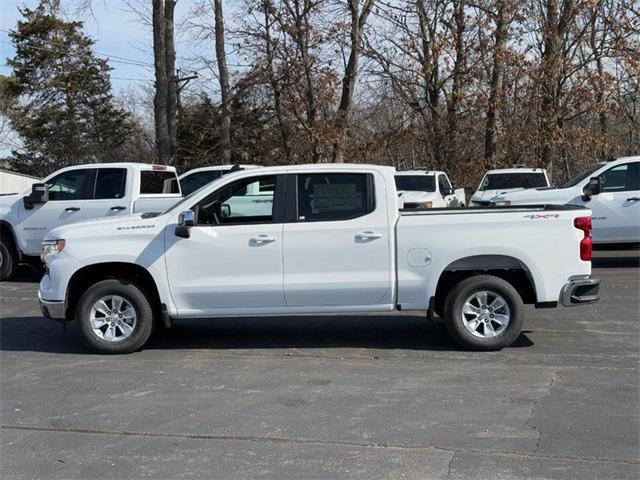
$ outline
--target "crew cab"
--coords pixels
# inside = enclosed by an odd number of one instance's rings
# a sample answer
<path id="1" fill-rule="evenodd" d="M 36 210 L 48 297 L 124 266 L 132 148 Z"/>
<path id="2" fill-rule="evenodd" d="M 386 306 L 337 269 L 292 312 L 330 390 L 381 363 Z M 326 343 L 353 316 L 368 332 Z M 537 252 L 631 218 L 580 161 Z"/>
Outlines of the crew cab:
<path id="1" fill-rule="evenodd" d="M 393 167 L 344 164 L 268 167 L 229 173 L 192 194 L 160 216 L 147 214 L 88 221 L 52 230 L 43 242 L 42 258 L 48 267 L 38 289 L 39 300 L 44 317 L 76 322 L 81 337 L 92 350 L 105 353 L 127 353 L 143 347 L 155 325 L 167 327 L 186 318 L 295 315 L 342 314 L 420 310 L 443 317 L 453 337 L 466 349 L 492 350 L 508 346 L 519 336 L 523 325 L 523 302 L 541 307 L 568 306 L 592 303 L 598 299 L 599 280 L 591 276 L 590 210 L 582 207 L 559 206 L 399 210 Z"/>
<path id="2" fill-rule="evenodd" d="M 255 165 L 237 165 L 221 165 L 202 167 L 189 170 L 178 177 L 182 193 L 185 196 L 189 195 L 198 189 L 218 178 L 230 172 L 243 169 L 256 168 Z"/>
<path id="3" fill-rule="evenodd" d="M 55 172 L 23 193 L 0 197 L 0 280 L 5 280 L 13 274 L 20 261 L 37 261 L 41 251 L 41 242 L 46 233 L 56 227 L 96 217 L 112 217 L 152 211 L 161 212 L 179 200 L 181 196 L 175 168 L 159 165 L 131 163 L 102 163 L 67 167 Z"/>
<path id="4" fill-rule="evenodd" d="M 499 195 L 491 199 L 492 205 L 522 205 L 546 203 L 586 206 L 591 209 L 593 217 L 593 242 L 597 244 L 635 244 L 640 242 L 640 156 L 633 156 L 599 163 L 560 187 L 550 189 L 544 188 Z"/>
<path id="5" fill-rule="evenodd" d="M 395 176 L 395 181 L 396 187 L 400 201 L 399 204 L 401 208 L 410 209 L 436 208 L 451 207 L 461 207 L 465 206 L 465 194 L 464 189 L 460 189 L 454 190 L 453 186 L 446 173 L 441 171 L 416 170 L 397 172 Z"/>
<path id="6" fill-rule="evenodd" d="M 469 205 L 473 207 L 490 205 L 491 199 L 497 195 L 533 188 L 542 188 L 551 186 L 550 180 L 546 170 L 541 168 L 514 167 L 514 168 L 499 169 L 489 170 L 483 177 L 477 189 L 473 194 L 470 200 Z"/>

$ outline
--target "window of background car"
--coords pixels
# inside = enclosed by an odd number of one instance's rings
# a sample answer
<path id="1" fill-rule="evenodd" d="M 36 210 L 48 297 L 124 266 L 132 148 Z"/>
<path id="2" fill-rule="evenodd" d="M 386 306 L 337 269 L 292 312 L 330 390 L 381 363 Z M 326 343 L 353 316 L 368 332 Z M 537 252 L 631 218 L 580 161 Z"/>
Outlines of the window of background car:
<path id="1" fill-rule="evenodd" d="M 324 221 L 353 219 L 370 213 L 374 209 L 372 179 L 370 174 L 341 174 L 306 174 L 298 175 L 297 181 L 298 199 L 298 221 Z"/>
<path id="2" fill-rule="evenodd" d="M 532 188 L 547 187 L 547 181 L 544 173 L 540 172 L 541 173 L 504 173 L 488 174 L 485 178 L 480 189 L 481 191 L 488 190 L 519 188 Z"/>
<path id="3" fill-rule="evenodd" d="M 171 194 L 180 193 L 178 182 L 175 172 L 169 171 L 143 170 L 141 172 L 140 189 L 140 194 Z"/>
<path id="4" fill-rule="evenodd" d="M 255 223 L 269 223 L 273 221 L 273 208 L 274 192 L 272 187 L 275 183 L 276 176 L 264 176 L 242 179 L 234 182 L 213 193 L 197 204 L 193 209 L 196 214 L 196 224 L 202 226 L 225 225 Z"/>
<path id="5" fill-rule="evenodd" d="M 640 177 L 640 173 L 639 169 L 640 163 L 636 162 L 616 166 L 609 169 L 600 175 L 602 186 L 602 192 L 634 191 L 639 189 Z"/>
<path id="6" fill-rule="evenodd" d="M 70 170 L 59 174 L 46 182 L 49 190 L 49 200 L 57 201 L 68 200 L 74 200 L 89 199 L 92 194 L 92 181 L 94 169 L 86 169 Z"/>
<path id="7" fill-rule="evenodd" d="M 410 191 L 431 192 L 435 192 L 435 175 L 398 175 L 394 177 L 397 191 Z"/>
<path id="8" fill-rule="evenodd" d="M 214 170 L 195 172 L 182 178 L 180 181 L 181 190 L 183 195 L 188 195 L 225 174 L 229 172 L 228 168 L 227 170 Z"/>
<path id="9" fill-rule="evenodd" d="M 94 197 L 96 199 L 116 199 L 123 198 L 125 194 L 126 178 L 126 174 L 127 170 L 124 168 L 99 168 L 97 172 Z"/>

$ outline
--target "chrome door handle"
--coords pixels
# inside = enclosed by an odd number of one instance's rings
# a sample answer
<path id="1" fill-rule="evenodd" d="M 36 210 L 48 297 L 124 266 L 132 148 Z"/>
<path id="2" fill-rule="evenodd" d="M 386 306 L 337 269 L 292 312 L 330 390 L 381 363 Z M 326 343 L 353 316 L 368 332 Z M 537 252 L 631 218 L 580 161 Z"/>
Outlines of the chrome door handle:
<path id="1" fill-rule="evenodd" d="M 361 240 L 359 241 L 365 240 L 369 240 L 378 239 L 382 238 L 382 234 L 369 231 L 365 231 L 367 232 L 360 233 L 355 236 L 356 240 Z"/>
<path id="2" fill-rule="evenodd" d="M 266 235 L 258 235 L 258 236 L 250 238 L 250 242 L 258 244 L 264 244 L 274 242 L 278 239 L 277 238 L 272 236 Z"/>
<path id="3" fill-rule="evenodd" d="M 631 202 L 636 202 L 640 201 L 640 197 L 632 197 L 627 199 L 626 200 L 626 201 Z"/>
<path id="4" fill-rule="evenodd" d="M 80 210 L 80 208 L 78 207 L 68 207 L 64 209 L 66 210 L 64 211 L 69 212 L 75 212 Z"/>

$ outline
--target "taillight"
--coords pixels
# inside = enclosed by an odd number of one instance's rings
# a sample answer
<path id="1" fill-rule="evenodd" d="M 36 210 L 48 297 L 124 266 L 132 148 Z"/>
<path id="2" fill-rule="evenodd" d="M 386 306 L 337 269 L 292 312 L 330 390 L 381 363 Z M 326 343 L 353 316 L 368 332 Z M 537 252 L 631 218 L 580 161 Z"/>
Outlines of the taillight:
<path id="1" fill-rule="evenodd" d="M 592 241 L 591 237 L 592 221 L 591 217 L 579 217 L 574 220 L 574 226 L 584 232 L 584 237 L 580 243 L 580 256 L 581 260 L 586 261 L 591 261 L 592 257 Z"/>

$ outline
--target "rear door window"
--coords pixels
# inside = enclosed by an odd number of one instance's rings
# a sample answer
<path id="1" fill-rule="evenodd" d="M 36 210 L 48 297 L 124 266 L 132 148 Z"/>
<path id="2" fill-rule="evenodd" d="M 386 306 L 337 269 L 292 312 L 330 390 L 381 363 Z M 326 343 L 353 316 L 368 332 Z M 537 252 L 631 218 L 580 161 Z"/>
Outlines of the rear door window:
<path id="1" fill-rule="evenodd" d="M 173 194 L 180 193 L 179 185 L 175 171 L 147 170 L 141 171 L 140 188 L 140 194 Z"/>
<path id="2" fill-rule="evenodd" d="M 97 172 L 94 197 L 96 199 L 116 199 L 123 198 L 125 195 L 127 172 L 126 168 L 99 168 Z"/>
<path id="3" fill-rule="evenodd" d="M 334 173 L 328 174 L 303 174 L 297 176 L 297 220 L 302 222 L 319 221 L 332 221 L 353 219 L 370 213 L 374 209 L 373 198 L 373 177 L 369 174 Z"/>

